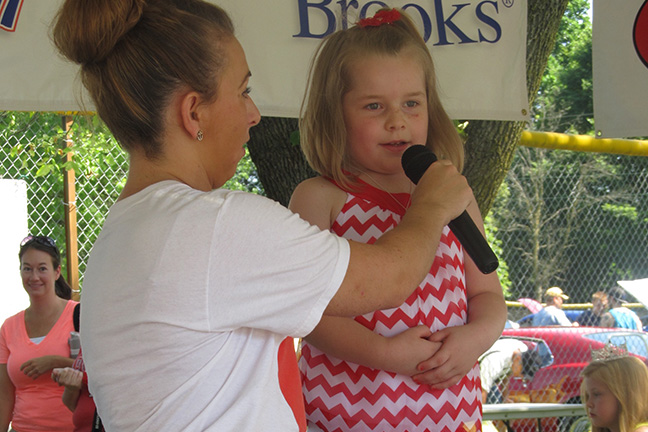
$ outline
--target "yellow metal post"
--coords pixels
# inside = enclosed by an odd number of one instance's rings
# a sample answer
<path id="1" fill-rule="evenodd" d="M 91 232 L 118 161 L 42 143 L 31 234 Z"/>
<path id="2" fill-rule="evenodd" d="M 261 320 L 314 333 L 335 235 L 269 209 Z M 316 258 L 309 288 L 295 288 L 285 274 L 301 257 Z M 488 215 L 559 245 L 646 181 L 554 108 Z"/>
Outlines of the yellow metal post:
<path id="1" fill-rule="evenodd" d="M 593 152 L 619 154 L 638 156 L 648 156 L 648 141 L 619 139 L 605 139 L 584 135 L 573 135 L 549 132 L 541 132 L 523 131 L 520 144 L 526 146 L 553 149 L 559 149 L 586 152 Z"/>

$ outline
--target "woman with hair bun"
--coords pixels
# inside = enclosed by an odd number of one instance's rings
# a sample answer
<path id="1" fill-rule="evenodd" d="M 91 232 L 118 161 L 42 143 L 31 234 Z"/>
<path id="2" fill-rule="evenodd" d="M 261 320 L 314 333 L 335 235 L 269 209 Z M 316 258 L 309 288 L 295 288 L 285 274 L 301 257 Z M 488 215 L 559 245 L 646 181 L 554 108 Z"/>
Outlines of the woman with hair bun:
<path id="1" fill-rule="evenodd" d="M 6 319 L 0 330 L 0 431 L 6 431 L 10 423 L 14 432 L 73 432 L 72 413 L 62 404 L 63 389 L 50 379 L 50 373 L 55 368 L 72 366 L 74 360 L 71 356 L 70 333 L 74 331 L 73 312 L 77 302 L 70 300 L 72 291 L 61 274 L 60 253 L 53 239 L 46 236 L 28 236 L 21 243 L 19 253 L 20 269 L 23 286 L 29 297 L 30 304 L 28 308 Z"/>
<path id="2" fill-rule="evenodd" d="M 314 329 L 323 314 L 350 316 L 401 304 L 429 270 L 442 228 L 474 199 L 466 181 L 449 162 L 434 163 L 420 181 L 407 214 L 400 225 L 371 246 L 352 242 L 315 228 L 274 201 L 257 195 L 219 189 L 232 177 L 249 138 L 249 129 L 260 121 L 260 114 L 249 94 L 250 70 L 229 18 L 221 8 L 201 0 L 65 0 L 55 20 L 52 38 L 63 55 L 81 65 L 81 77 L 100 115 L 130 157 L 128 179 L 118 201 L 113 205 L 92 251 L 84 278 L 82 323 L 82 345 L 90 389 L 106 430 L 133 431 L 181 430 L 186 431 L 305 431 L 305 413 L 292 337 L 303 337 Z"/>

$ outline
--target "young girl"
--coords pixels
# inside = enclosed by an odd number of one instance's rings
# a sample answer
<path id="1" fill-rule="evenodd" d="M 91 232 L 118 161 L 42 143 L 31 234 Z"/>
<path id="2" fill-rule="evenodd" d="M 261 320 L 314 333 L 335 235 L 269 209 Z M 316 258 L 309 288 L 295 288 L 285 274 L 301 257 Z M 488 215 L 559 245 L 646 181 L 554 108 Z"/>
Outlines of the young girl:
<path id="1" fill-rule="evenodd" d="M 630 356 L 624 356 L 597 360 L 593 360 L 582 372 L 583 380 L 581 387 L 581 399 L 587 410 L 592 426 L 591 432 L 648 432 L 648 368 L 640 359 Z"/>
<path id="2" fill-rule="evenodd" d="M 496 274 L 482 275 L 470 259 L 465 259 L 461 246 L 447 226 L 435 241 L 436 258 L 428 274 L 413 294 L 398 308 L 373 312 L 353 319 L 324 316 L 317 328 L 305 339 L 300 360 L 309 430 L 344 431 L 448 431 L 481 430 L 481 392 L 477 359 L 500 335 L 507 313 Z M 424 42 L 410 19 L 396 9 L 379 11 L 374 17 L 362 20 L 354 27 L 334 33 L 325 40 L 319 50 L 311 72 L 309 93 L 306 98 L 301 126 L 302 148 L 311 166 L 323 176 L 304 181 L 296 188 L 289 206 L 312 223 L 351 240 L 372 243 L 399 224 L 409 205 L 414 187 L 401 168 L 401 156 L 410 145 L 425 144 L 441 159 L 449 159 L 460 171 L 463 163 L 462 143 L 437 94 L 432 59 Z M 467 209 L 480 229 L 484 227 L 474 199 Z"/>

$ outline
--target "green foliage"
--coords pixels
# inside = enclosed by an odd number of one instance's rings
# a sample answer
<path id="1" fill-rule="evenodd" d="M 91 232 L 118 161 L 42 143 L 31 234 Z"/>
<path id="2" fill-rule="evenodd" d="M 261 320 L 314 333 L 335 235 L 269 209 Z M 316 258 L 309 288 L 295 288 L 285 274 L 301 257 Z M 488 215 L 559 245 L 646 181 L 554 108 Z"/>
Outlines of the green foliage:
<path id="1" fill-rule="evenodd" d="M 236 173 L 231 179 L 227 181 L 223 187 L 230 190 L 241 190 L 261 195 L 265 195 L 265 191 L 259 179 L 256 167 L 249 154 L 249 152 L 246 147 L 246 155 L 242 158 L 238 165 Z"/>
<path id="2" fill-rule="evenodd" d="M 592 26 L 588 15 L 589 5 L 588 0 L 571 0 L 561 23 L 552 55 L 549 59 L 538 94 L 533 105 L 532 128 L 536 130 L 578 134 L 593 134 L 592 67 Z"/>
<path id="3" fill-rule="evenodd" d="M 110 207 L 117 199 L 125 184 L 129 157 L 119 146 L 103 122 L 95 115 L 91 116 L 79 115 L 67 119 L 72 120 L 66 134 L 63 115 L 52 113 L 20 112 L 5 112 L 0 114 L 1 169 L 0 176 L 4 178 L 24 179 L 28 186 L 28 224 L 30 233 L 48 235 L 54 238 L 61 249 L 66 247 L 65 216 L 67 209 L 63 202 L 64 170 L 74 170 L 76 194 L 79 273 L 82 278 L 91 248 L 99 233 Z M 255 166 L 246 152 L 234 177 L 225 186 L 231 189 L 247 191 L 260 194 L 265 193 L 257 176 Z M 67 260 L 63 259 L 63 273 L 67 272 Z M 65 146 L 68 138 L 73 146 Z M 67 155 L 71 155 L 71 160 L 66 160 Z"/>
<path id="4" fill-rule="evenodd" d="M 30 234 L 47 235 L 55 239 L 60 248 L 65 245 L 65 210 L 62 202 L 63 192 L 63 177 L 58 168 L 62 163 L 62 152 L 52 144 L 56 141 L 50 131 L 61 126 L 60 116 L 53 114 L 45 114 L 29 112 L 1 112 L 0 117 L 0 140 L 3 144 L 1 148 L 0 177 L 24 180 L 27 184 L 29 221 L 28 226 Z M 63 270 L 67 268 L 64 259 Z M 44 183 L 41 179 L 48 179 Z"/>
<path id="5" fill-rule="evenodd" d="M 496 271 L 504 293 L 505 298 L 512 299 L 511 285 L 511 281 L 509 277 L 509 270 L 508 265 L 504 257 L 502 241 L 498 237 L 498 228 L 493 220 L 492 212 L 488 214 L 484 221 L 484 226 L 487 240 L 493 251 L 498 258 L 499 262 L 499 265 Z"/>
<path id="6" fill-rule="evenodd" d="M 299 147 L 300 145 L 300 134 L 299 130 L 296 130 L 291 133 L 289 138 L 290 140 L 291 145 L 294 147 Z"/>

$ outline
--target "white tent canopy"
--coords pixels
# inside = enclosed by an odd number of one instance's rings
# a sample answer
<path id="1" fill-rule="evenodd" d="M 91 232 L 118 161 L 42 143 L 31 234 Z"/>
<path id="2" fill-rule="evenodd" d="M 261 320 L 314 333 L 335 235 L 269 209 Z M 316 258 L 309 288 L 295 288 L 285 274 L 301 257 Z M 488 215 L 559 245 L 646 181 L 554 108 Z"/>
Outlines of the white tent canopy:
<path id="1" fill-rule="evenodd" d="M 646 307 L 648 308 L 648 277 L 643 279 L 629 280 L 622 280 L 617 282 L 623 289 L 635 298 Z"/>

